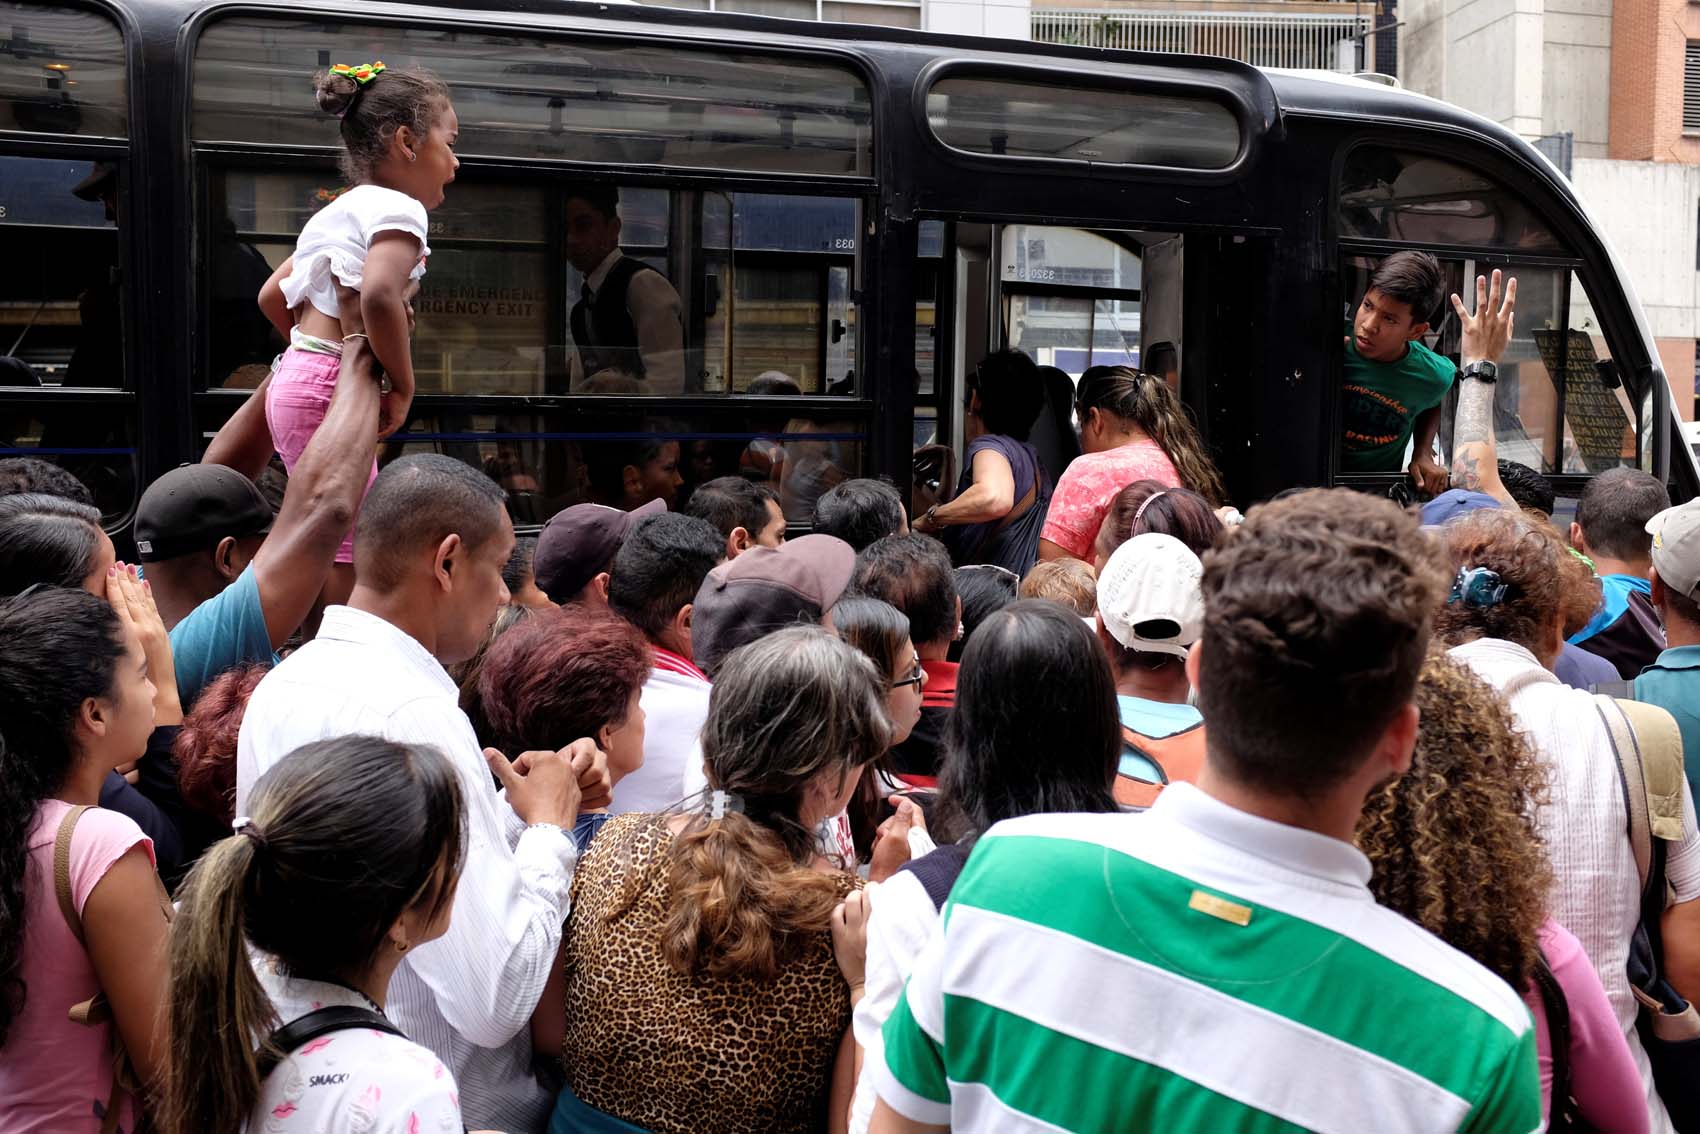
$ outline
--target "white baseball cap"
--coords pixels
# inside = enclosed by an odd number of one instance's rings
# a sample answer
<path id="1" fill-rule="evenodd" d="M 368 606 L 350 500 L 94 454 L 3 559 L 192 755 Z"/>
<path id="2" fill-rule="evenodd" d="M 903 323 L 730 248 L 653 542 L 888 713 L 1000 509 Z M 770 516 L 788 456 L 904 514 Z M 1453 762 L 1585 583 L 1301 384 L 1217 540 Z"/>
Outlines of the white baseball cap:
<path id="1" fill-rule="evenodd" d="M 1688 598 L 1700 601 L 1700 497 L 1681 505 L 1663 510 L 1652 517 L 1644 527 L 1652 537 L 1651 559 L 1661 581 L 1673 591 Z"/>
<path id="2" fill-rule="evenodd" d="M 1184 543 L 1167 534 L 1145 533 L 1130 538 L 1111 555 L 1097 583 L 1098 613 L 1110 635 L 1126 649 L 1184 656 L 1201 635 L 1204 612 L 1201 587 L 1203 568 L 1200 559 Z"/>

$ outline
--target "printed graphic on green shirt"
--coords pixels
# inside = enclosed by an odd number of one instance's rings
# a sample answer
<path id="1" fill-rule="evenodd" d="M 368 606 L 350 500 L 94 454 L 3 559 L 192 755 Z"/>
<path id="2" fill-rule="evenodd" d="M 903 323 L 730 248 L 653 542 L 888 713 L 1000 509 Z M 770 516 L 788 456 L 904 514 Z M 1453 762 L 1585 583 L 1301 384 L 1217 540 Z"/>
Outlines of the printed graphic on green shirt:
<path id="1" fill-rule="evenodd" d="M 1402 359 L 1388 363 L 1372 361 L 1358 354 L 1355 343 L 1348 337 L 1344 383 L 1342 471 L 1350 472 L 1398 472 L 1403 466 L 1404 451 L 1411 438 L 1416 417 L 1441 403 L 1451 386 L 1456 371 L 1451 361 L 1414 341 Z"/>

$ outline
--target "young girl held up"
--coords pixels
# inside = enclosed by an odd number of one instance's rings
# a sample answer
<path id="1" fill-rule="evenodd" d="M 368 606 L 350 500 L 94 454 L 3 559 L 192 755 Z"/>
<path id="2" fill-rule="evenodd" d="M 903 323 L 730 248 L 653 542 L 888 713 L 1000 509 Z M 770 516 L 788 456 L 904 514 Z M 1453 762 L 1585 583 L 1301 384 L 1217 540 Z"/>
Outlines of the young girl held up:
<path id="1" fill-rule="evenodd" d="M 290 473 L 326 413 L 337 378 L 344 331 L 338 316 L 338 287 L 359 292 L 363 330 L 382 367 L 387 388 L 380 407 L 379 436 L 387 436 L 404 423 L 415 389 L 410 350 L 410 290 L 426 272 L 428 211 L 440 205 L 459 165 L 453 151 L 459 125 L 446 85 L 428 74 L 389 68 L 376 62 L 353 67 L 337 65 L 313 77 L 318 108 L 338 118 L 343 146 L 342 171 L 350 187 L 312 217 L 303 228 L 294 253 L 268 280 L 258 296 L 261 310 L 291 344 L 274 369 L 266 391 L 266 415 L 273 442 Z M 352 564 L 352 529 L 335 556 L 338 565 Z M 353 581 L 348 567 L 339 567 L 331 584 L 346 593 Z"/>

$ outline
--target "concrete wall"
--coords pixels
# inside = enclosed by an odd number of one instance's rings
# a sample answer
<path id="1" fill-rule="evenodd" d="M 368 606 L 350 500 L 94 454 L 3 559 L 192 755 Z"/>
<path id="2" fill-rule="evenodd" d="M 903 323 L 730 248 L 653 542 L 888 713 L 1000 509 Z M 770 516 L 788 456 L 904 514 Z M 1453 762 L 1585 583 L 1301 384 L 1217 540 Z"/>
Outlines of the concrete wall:
<path id="1" fill-rule="evenodd" d="M 988 36 L 1024 40 L 1031 40 L 1030 0 L 925 0 L 923 11 L 923 30 L 949 34 Z"/>
<path id="2" fill-rule="evenodd" d="M 1500 123 L 1531 139 L 1547 133 L 1573 132 L 1578 156 L 1604 157 L 1608 148 L 1613 0 L 1402 0 L 1400 11 L 1406 23 L 1400 36 L 1400 77 L 1405 87 L 1450 101 Z"/>
<path id="3" fill-rule="evenodd" d="M 1632 282 L 1654 333 L 1673 393 L 1673 403 L 1685 419 L 1694 416 L 1695 339 L 1700 336 L 1700 272 L 1696 268 L 1700 226 L 1700 166 L 1648 161 L 1577 159 L 1572 181 L 1596 224 L 1607 234 Z M 1578 318 L 1577 305 L 1573 305 L 1572 322 Z"/>
<path id="4" fill-rule="evenodd" d="M 1568 131 L 1574 134 L 1576 157 L 1608 157 L 1611 97 L 1613 0 L 1546 0 L 1543 22 L 1542 135 Z"/>

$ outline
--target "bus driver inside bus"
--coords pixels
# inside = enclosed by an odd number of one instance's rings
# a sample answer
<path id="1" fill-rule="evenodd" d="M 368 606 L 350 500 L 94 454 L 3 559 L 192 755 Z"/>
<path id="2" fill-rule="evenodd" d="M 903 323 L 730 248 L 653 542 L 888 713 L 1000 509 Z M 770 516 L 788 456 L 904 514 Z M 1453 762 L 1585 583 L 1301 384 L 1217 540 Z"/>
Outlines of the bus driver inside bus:
<path id="1" fill-rule="evenodd" d="M 1427 253 L 1408 251 L 1391 254 L 1376 267 L 1357 309 L 1346 343 L 1341 471 L 1351 473 L 1399 471 L 1408 444 L 1415 440 L 1408 472 L 1419 489 L 1432 496 L 1447 489 L 1450 477 L 1432 454 L 1443 401 L 1457 373 L 1453 363 L 1421 343 L 1445 296 L 1440 262 Z"/>
<path id="2" fill-rule="evenodd" d="M 619 247 L 622 228 L 617 186 L 585 183 L 566 192 L 566 257 L 585 280 L 579 297 L 571 309 L 570 323 L 575 349 L 570 372 L 575 389 L 594 378 L 609 393 L 679 394 L 684 392 L 683 334 L 680 296 L 665 276 L 639 260 L 625 256 Z"/>

